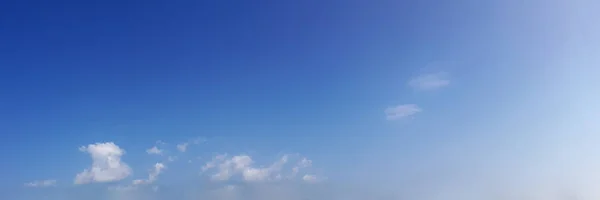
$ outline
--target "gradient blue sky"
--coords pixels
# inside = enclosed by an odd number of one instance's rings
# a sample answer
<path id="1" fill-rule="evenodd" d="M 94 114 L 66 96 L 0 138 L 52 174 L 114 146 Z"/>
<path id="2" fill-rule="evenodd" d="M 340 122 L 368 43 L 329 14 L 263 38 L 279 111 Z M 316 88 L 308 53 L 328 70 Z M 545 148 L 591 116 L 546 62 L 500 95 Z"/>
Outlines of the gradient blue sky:
<path id="1" fill-rule="evenodd" d="M 312 160 L 312 173 L 333 183 L 340 182 L 390 189 L 416 187 L 410 191 L 426 190 L 446 194 L 443 185 L 454 185 L 456 191 L 468 191 L 484 180 L 494 188 L 532 180 L 531 185 L 547 178 L 575 184 L 563 186 L 592 198 L 599 193 L 585 193 L 588 181 L 600 179 L 600 174 L 587 170 L 600 164 L 593 159 L 600 149 L 593 146 L 599 141 L 597 120 L 600 115 L 599 71 L 600 31 L 596 24 L 598 3 L 586 0 L 566 1 L 469 1 L 259 1 L 9 1 L 0 2 L 0 152 L 2 177 L 0 185 L 14 199 L 29 199 L 21 195 L 37 188 L 23 188 L 23 184 L 37 180 L 57 180 L 55 188 L 86 189 L 107 186 L 102 183 L 73 186 L 74 176 L 92 165 L 90 156 L 77 149 L 90 144 L 112 142 L 125 151 L 121 159 L 131 167 L 133 174 L 110 184 L 126 185 L 134 179 L 144 178 L 151 167 L 168 156 L 177 156 L 178 160 L 171 163 L 156 184 L 173 185 L 197 176 L 203 166 L 219 153 L 231 155 L 249 155 L 261 165 L 267 165 L 285 154 L 299 154 Z M 191 145 L 186 152 L 179 152 L 175 146 L 201 137 L 207 141 Z M 162 159 L 145 151 L 164 140 Z"/>

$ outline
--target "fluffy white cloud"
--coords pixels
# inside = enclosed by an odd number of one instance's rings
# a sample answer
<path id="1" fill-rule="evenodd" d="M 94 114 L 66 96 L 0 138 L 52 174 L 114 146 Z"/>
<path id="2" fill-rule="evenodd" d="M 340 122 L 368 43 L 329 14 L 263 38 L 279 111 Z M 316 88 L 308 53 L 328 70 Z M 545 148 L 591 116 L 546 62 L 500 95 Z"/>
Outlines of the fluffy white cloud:
<path id="1" fill-rule="evenodd" d="M 423 90 L 430 90 L 439 88 L 444 87 L 450 84 L 449 76 L 447 73 L 443 72 L 437 72 L 439 73 L 434 73 L 421 75 L 416 77 L 412 79 L 408 82 L 408 85 L 416 89 Z"/>
<path id="2" fill-rule="evenodd" d="M 400 105 L 392 107 L 389 107 L 384 111 L 386 115 L 386 119 L 389 120 L 394 120 L 414 115 L 422 111 L 421 108 L 414 104 L 403 104 L 405 105 Z"/>
<path id="3" fill-rule="evenodd" d="M 158 148 L 157 146 L 153 146 L 152 148 L 146 150 L 147 153 L 153 155 L 151 154 L 157 155 L 161 155 L 163 154 L 163 150 Z"/>
<path id="4" fill-rule="evenodd" d="M 149 173 L 148 179 L 138 179 L 133 181 L 134 186 L 135 185 L 144 184 L 148 184 L 152 183 L 157 180 L 158 177 L 166 167 L 163 163 L 156 163 L 154 166 L 154 167 Z"/>
<path id="5" fill-rule="evenodd" d="M 109 182 L 121 180 L 129 176 L 132 172 L 131 168 L 125 163 L 121 161 L 121 157 L 125 154 L 125 151 L 111 141 L 106 143 L 101 143 L 91 144 L 87 146 L 80 147 L 80 150 L 89 154 L 92 159 L 91 167 L 76 175 L 75 180 L 75 184 L 84 184 L 94 182 Z"/>
<path id="6" fill-rule="evenodd" d="M 240 173 L 245 171 L 250 165 L 253 161 L 252 160 L 249 156 L 245 155 L 238 155 L 240 156 L 235 156 L 230 159 L 226 160 L 222 163 L 219 166 L 218 172 L 212 176 L 213 181 L 214 180 L 227 180 L 235 173 Z"/>
<path id="7" fill-rule="evenodd" d="M 43 187 L 56 186 L 56 180 L 38 180 L 34 181 L 27 183 L 23 184 L 27 187 Z"/>

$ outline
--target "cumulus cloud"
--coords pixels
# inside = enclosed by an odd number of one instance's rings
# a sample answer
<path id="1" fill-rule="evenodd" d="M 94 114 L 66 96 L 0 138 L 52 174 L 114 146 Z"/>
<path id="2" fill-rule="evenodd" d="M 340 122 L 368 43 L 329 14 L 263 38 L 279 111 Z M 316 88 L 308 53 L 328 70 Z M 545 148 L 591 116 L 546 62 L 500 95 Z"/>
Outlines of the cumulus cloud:
<path id="1" fill-rule="evenodd" d="M 74 182 L 77 184 L 85 184 L 95 182 L 111 182 L 121 180 L 129 176 L 132 172 L 131 168 L 126 163 L 122 162 L 121 158 L 125 153 L 125 151 L 111 141 L 106 143 L 97 143 L 86 146 L 80 147 L 80 151 L 88 153 L 92 159 L 91 167 L 76 175 Z"/>
<path id="2" fill-rule="evenodd" d="M 443 72 L 436 72 L 438 73 L 425 74 L 415 77 L 410 80 L 409 79 L 408 85 L 413 88 L 421 90 L 428 90 L 437 89 L 443 87 L 444 87 L 450 84 L 449 76 L 447 73 Z"/>
<path id="3" fill-rule="evenodd" d="M 163 171 L 167 167 L 162 163 L 156 163 L 154 166 L 154 167 L 149 173 L 148 179 L 138 179 L 133 181 L 134 186 L 135 185 L 144 184 L 148 184 L 152 183 L 157 180 L 158 177 Z"/>
<path id="4" fill-rule="evenodd" d="M 151 154 L 157 155 L 161 155 L 163 154 L 163 150 L 158 148 L 157 146 L 153 146 L 152 148 L 146 150 L 147 153 L 153 155 Z"/>
<path id="5" fill-rule="evenodd" d="M 280 180 L 285 177 L 292 178 L 297 174 L 300 168 L 305 168 L 311 166 L 311 161 L 305 158 L 301 160 L 291 169 L 291 173 L 287 175 L 283 174 L 285 165 L 289 162 L 289 155 L 284 155 L 279 159 L 268 166 L 264 167 L 255 167 L 255 161 L 249 156 L 244 154 L 233 156 L 228 159 L 226 154 L 218 155 L 202 167 L 202 172 L 215 168 L 216 172 L 210 175 L 211 179 L 217 181 L 223 181 L 230 180 L 233 176 L 238 176 L 244 181 L 252 182 L 269 181 Z"/>
<path id="6" fill-rule="evenodd" d="M 38 180 L 23 184 L 27 187 L 45 187 L 56 186 L 57 181 L 55 180 L 50 179 L 48 180 Z"/>
<path id="7" fill-rule="evenodd" d="M 414 104 L 403 104 L 405 105 L 400 105 L 392 107 L 389 107 L 384 111 L 386 115 L 386 119 L 389 120 L 395 120 L 411 116 L 416 114 L 422 111 L 422 109 L 418 106 Z"/>

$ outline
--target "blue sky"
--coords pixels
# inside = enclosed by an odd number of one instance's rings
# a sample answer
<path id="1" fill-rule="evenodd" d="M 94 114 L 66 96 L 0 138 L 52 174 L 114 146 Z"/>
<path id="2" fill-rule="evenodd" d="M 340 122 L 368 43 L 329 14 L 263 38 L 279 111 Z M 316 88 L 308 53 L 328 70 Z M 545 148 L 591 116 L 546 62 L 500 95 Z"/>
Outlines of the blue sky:
<path id="1" fill-rule="evenodd" d="M 374 198 L 378 196 L 419 199 L 447 199 L 508 198 L 551 199 L 569 192 L 586 199 L 600 198 L 593 188 L 600 176 L 593 168 L 600 165 L 597 161 L 598 124 L 600 95 L 595 92 L 599 73 L 600 31 L 594 23 L 598 3 L 586 0 L 566 1 L 427 1 L 283 1 L 261 2 L 223 1 L 109 1 L 93 2 L 71 1 L 4 1 L 0 3 L 0 117 L 2 175 L 0 190 L 11 199 L 82 199 L 149 199 L 148 195 L 156 199 L 209 197 L 219 199 L 259 198 L 263 195 L 276 199 L 313 198 Z M 284 187 L 286 192 L 274 194 L 274 187 Z"/>

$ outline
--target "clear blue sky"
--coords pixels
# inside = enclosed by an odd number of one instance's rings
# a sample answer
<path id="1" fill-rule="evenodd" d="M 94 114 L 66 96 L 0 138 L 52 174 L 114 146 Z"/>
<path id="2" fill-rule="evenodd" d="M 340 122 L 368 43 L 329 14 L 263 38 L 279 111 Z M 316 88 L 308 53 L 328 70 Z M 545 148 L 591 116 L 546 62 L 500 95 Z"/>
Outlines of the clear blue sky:
<path id="1" fill-rule="evenodd" d="M 254 170 L 277 163 L 284 154 L 293 155 L 279 173 L 289 172 L 304 156 L 312 161 L 312 167 L 295 176 L 297 180 L 337 183 L 342 182 L 388 189 L 418 187 L 415 191 L 440 189 L 444 184 L 454 183 L 456 191 L 466 191 L 475 182 L 485 180 L 503 186 L 526 182 L 517 178 L 508 180 L 501 176 L 529 177 L 533 184 L 548 177 L 578 184 L 592 179 L 587 167 L 600 165 L 589 161 L 600 149 L 591 145 L 600 140 L 597 136 L 600 98 L 597 92 L 599 70 L 600 32 L 593 21 L 598 3 L 582 0 L 565 2 L 559 1 L 306 1 L 18 1 L 0 1 L 0 131 L 1 189 L 13 199 L 33 199 L 23 194 L 59 196 L 66 193 L 89 194 L 84 191 L 136 185 L 134 180 L 150 178 L 149 171 L 159 162 L 166 165 L 158 180 L 146 185 L 172 186 L 195 178 L 209 178 L 221 169 L 199 173 L 216 155 L 227 153 L 226 159 L 242 162 L 245 154 L 252 157 Z M 88 183 L 77 183 L 76 175 L 94 167 L 107 170 L 106 174 L 89 173 Z M 119 160 L 120 167 L 103 165 L 111 155 Z M 232 176 L 244 182 L 247 174 L 240 171 Z M 158 155 L 147 152 L 154 145 L 163 152 Z M 107 149 L 119 149 L 124 153 L 102 154 Z M 176 145 L 187 143 L 189 147 L 183 152 Z M 573 186 L 582 194 L 589 190 Z M 558 169 L 557 163 L 570 163 Z"/>

